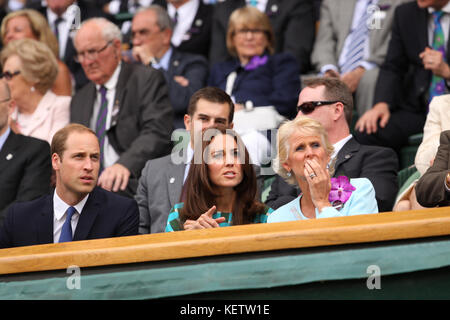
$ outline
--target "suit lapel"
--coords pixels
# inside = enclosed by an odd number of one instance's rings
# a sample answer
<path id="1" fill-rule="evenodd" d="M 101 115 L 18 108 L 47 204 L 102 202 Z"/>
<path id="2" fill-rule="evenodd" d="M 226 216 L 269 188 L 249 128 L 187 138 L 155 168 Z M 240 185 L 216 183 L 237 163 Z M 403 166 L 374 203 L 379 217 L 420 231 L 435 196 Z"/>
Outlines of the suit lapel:
<path id="1" fill-rule="evenodd" d="M 350 32 L 353 20 L 353 15 L 357 0 L 350 0 L 346 1 L 340 1 L 338 7 L 339 21 L 339 32 L 340 34 L 339 39 L 344 39 L 340 44 L 337 52 L 341 53 L 344 45 L 345 40 Z"/>
<path id="2" fill-rule="evenodd" d="M 81 213 L 74 235 L 73 239 L 74 241 L 79 240 L 84 240 L 88 239 L 88 236 L 97 216 L 102 208 L 102 203 L 104 206 L 104 198 L 98 191 L 98 186 L 89 194 L 89 197 Z"/>
<path id="3" fill-rule="evenodd" d="M 0 173 L 1 171 L 6 170 L 6 166 L 8 165 L 10 161 L 14 161 L 15 154 L 16 150 L 20 147 L 20 143 L 19 142 L 16 134 L 11 130 L 1 150 L 0 151 Z"/>
<path id="4" fill-rule="evenodd" d="M 170 205 L 172 207 L 177 203 L 179 203 L 183 185 L 184 174 L 186 165 L 184 164 L 177 165 L 170 163 L 169 171 L 168 169 L 166 175 L 169 195 Z"/>
<path id="5" fill-rule="evenodd" d="M 43 199 L 43 205 L 39 210 L 36 216 L 37 240 L 39 244 L 54 243 L 53 234 L 53 221 L 54 213 L 53 202 L 53 198 L 54 192 L 52 192 Z"/>
<path id="6" fill-rule="evenodd" d="M 427 9 L 421 9 L 417 6 L 417 15 L 415 18 L 410 20 L 418 22 L 416 23 L 411 24 L 417 29 L 415 31 L 411 30 L 411 34 L 417 34 L 417 37 L 419 45 L 419 52 L 425 51 L 425 47 L 429 46 L 428 31 L 428 13 Z"/>
<path id="7" fill-rule="evenodd" d="M 352 137 L 341 149 L 338 153 L 336 157 L 335 170 L 335 176 L 338 174 L 343 164 L 353 157 L 353 156 L 360 148 L 360 146 L 358 142 Z"/>
<path id="8" fill-rule="evenodd" d="M 115 126 L 119 115 L 122 110 L 120 106 L 124 105 L 124 99 L 126 95 L 127 87 L 127 83 L 130 76 L 132 72 L 132 67 L 126 63 L 122 62 L 121 68 L 116 86 L 116 89 L 114 101 L 113 108 L 119 108 L 111 120 L 111 127 Z M 114 109 L 113 112 L 114 114 Z"/>
<path id="9" fill-rule="evenodd" d="M 93 113 L 94 106 L 97 94 L 97 91 L 94 83 L 90 82 L 87 85 L 87 87 L 86 94 L 84 98 L 84 104 L 81 109 L 76 111 L 76 112 L 81 114 L 81 123 L 82 123 L 89 127 L 91 122 L 91 117 Z M 71 111 L 73 115 L 74 110 L 71 110 Z"/>

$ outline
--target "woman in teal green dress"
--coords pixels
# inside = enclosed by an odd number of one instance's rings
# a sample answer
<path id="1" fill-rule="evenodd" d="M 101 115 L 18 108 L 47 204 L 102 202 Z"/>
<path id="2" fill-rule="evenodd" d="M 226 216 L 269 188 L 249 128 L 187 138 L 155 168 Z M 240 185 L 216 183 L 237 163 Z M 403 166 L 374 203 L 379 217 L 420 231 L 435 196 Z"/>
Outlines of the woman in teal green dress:
<path id="1" fill-rule="evenodd" d="M 247 150 L 235 131 L 221 127 L 205 130 L 201 139 L 196 139 L 194 147 L 194 154 L 186 181 L 183 187 L 181 202 L 176 204 L 169 214 L 166 232 L 184 230 L 190 230 L 256 223 L 266 223 L 268 214 L 274 211 L 257 200 L 257 192 L 256 175 Z"/>

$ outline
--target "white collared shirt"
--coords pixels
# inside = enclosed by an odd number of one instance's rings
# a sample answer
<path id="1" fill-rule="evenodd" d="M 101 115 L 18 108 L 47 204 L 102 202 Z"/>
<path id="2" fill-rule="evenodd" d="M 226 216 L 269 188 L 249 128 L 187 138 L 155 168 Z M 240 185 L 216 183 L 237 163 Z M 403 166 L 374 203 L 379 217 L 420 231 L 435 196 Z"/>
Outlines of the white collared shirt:
<path id="1" fill-rule="evenodd" d="M 71 27 L 75 19 L 76 10 L 66 10 L 60 17 L 65 20 L 58 24 L 58 32 L 59 58 L 62 60 L 64 57 L 67 44 L 68 40 L 70 36 Z M 47 8 L 47 15 L 49 24 L 53 32 L 55 32 L 55 21 L 58 17 L 54 12 Z"/>
<path id="2" fill-rule="evenodd" d="M 0 136 L 0 152 L 9 135 L 11 130 L 9 126 L 8 126 L 5 132 L 1 135 Z"/>
<path id="3" fill-rule="evenodd" d="M 199 0 L 190 0 L 184 4 L 177 9 L 170 3 L 167 4 L 167 11 L 170 17 L 174 19 L 176 11 L 178 14 L 177 23 L 173 31 L 173 34 L 171 40 L 172 44 L 176 47 L 180 45 L 182 41 L 187 40 L 190 35 L 188 33 L 192 25 L 198 10 L 200 2 Z"/>
<path id="4" fill-rule="evenodd" d="M 445 39 L 445 47 L 447 51 L 447 45 L 449 37 L 450 17 L 450 2 L 449 2 L 440 10 L 444 12 L 444 13 L 441 18 L 440 21 L 443 31 Z M 430 47 L 432 47 L 434 34 L 434 22 L 432 14 L 436 10 L 430 7 L 428 9 L 429 14 L 428 21 L 428 43 Z"/>
<path id="5" fill-rule="evenodd" d="M 191 162 L 194 154 L 194 151 L 191 145 L 191 143 L 189 143 L 187 150 L 186 164 L 185 169 L 183 181 L 183 185 L 184 184 L 188 175 L 188 174 L 190 167 Z"/>
<path id="6" fill-rule="evenodd" d="M 118 102 L 114 101 L 116 92 L 116 88 L 121 68 L 120 62 L 119 64 L 111 77 L 104 85 L 107 90 L 106 96 L 108 103 L 108 109 L 106 121 L 106 131 L 111 127 L 111 122 L 113 115 L 113 111 L 118 113 Z M 104 164 L 104 169 L 116 163 L 119 158 L 119 156 L 109 142 L 108 136 L 106 134 L 105 139 L 103 154 Z M 99 92 L 101 85 L 96 85 L 97 93 L 96 99 L 94 104 L 92 118 L 91 116 L 90 128 L 95 131 L 96 123 L 98 115 L 100 108 L 101 99 L 101 95 Z"/>
<path id="7" fill-rule="evenodd" d="M 56 189 L 53 198 L 53 211 L 54 215 L 53 222 L 53 233 L 54 243 L 58 243 L 61 233 L 61 231 L 67 215 L 66 211 L 70 206 L 61 199 L 57 194 Z M 71 221 L 72 231 L 72 238 L 74 234 L 82 211 L 87 201 L 89 194 L 88 194 L 77 204 L 73 206 L 76 210 L 72 217 Z"/>
<path id="8" fill-rule="evenodd" d="M 353 136 L 351 134 L 346 137 L 342 139 L 334 144 L 333 145 L 334 149 L 333 153 L 331 157 L 331 159 L 334 159 L 342 148 Z"/>

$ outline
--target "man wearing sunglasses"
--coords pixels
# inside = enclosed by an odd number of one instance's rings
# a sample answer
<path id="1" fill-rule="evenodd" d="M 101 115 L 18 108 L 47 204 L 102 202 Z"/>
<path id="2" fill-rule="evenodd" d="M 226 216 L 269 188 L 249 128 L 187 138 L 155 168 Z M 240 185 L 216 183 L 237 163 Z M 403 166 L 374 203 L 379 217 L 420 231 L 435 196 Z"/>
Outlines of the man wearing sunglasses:
<path id="1" fill-rule="evenodd" d="M 147 160 L 159 157 L 170 153 L 173 111 L 168 98 L 168 90 L 164 77 L 160 71 L 138 64 L 129 64 L 121 61 L 121 33 L 117 26 L 104 18 L 94 18 L 85 21 L 75 35 L 74 43 L 77 51 L 77 58 L 90 82 L 75 94 L 71 102 L 71 122 L 83 124 L 95 131 L 99 139 L 101 151 L 101 166 L 98 185 L 107 190 L 121 193 L 126 196 L 134 197 L 141 172 Z"/>
<path id="2" fill-rule="evenodd" d="M 329 139 L 335 148 L 331 161 L 334 165 L 335 170 L 334 177 L 343 175 L 349 178 L 357 178 L 364 177 L 369 179 L 372 183 L 376 192 L 376 196 L 379 212 L 391 211 L 398 189 L 397 176 L 398 160 L 394 151 L 388 148 L 362 145 L 357 142 L 350 133 L 350 125 L 352 116 L 353 104 L 352 94 L 348 88 L 341 80 L 334 78 L 318 78 L 305 81 L 305 88 L 299 93 L 298 108 L 298 115 L 307 116 L 319 121 L 327 131 Z M 296 198 L 301 190 L 286 183 L 280 176 L 276 176 L 275 180 L 272 184 L 270 193 L 266 201 L 267 205 L 275 209 Z"/>

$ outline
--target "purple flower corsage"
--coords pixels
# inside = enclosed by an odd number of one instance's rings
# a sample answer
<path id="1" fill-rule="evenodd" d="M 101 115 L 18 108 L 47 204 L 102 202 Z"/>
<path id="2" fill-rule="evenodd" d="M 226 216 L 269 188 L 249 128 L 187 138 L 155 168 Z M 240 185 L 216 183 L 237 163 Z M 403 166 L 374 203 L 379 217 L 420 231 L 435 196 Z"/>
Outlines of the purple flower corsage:
<path id="1" fill-rule="evenodd" d="M 351 184 L 346 176 L 340 176 L 336 178 L 331 178 L 331 190 L 329 196 L 329 200 L 333 207 L 338 210 L 342 209 L 345 203 L 350 197 L 352 193 L 356 188 Z"/>
<path id="2" fill-rule="evenodd" d="M 261 57 L 259 56 L 254 56 L 247 64 L 244 68 L 244 70 L 251 71 L 249 70 L 253 70 L 267 63 L 268 59 L 268 57 L 269 56 L 265 55 Z"/>

